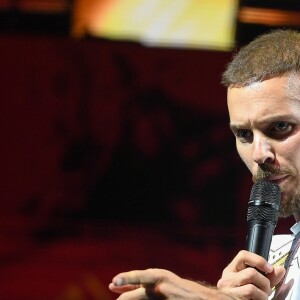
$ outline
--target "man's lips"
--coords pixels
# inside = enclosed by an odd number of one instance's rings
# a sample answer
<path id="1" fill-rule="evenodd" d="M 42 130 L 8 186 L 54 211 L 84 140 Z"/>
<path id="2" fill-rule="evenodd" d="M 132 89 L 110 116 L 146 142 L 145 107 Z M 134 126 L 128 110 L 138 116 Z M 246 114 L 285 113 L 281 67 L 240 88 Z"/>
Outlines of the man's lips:
<path id="1" fill-rule="evenodd" d="M 288 174 L 285 174 L 281 175 L 272 175 L 267 177 L 266 179 L 270 181 L 272 181 L 278 184 L 285 180 L 289 175 Z"/>

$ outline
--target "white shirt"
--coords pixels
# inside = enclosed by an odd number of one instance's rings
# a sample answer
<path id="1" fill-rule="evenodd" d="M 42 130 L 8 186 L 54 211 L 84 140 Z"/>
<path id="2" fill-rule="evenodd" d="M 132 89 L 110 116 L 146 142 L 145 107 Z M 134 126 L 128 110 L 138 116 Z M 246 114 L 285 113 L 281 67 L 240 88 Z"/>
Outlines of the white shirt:
<path id="1" fill-rule="evenodd" d="M 269 300 L 300 300 L 300 248 L 299 246 L 290 262 L 284 278 L 282 282 L 273 292 L 269 298 Z M 284 265 L 287 258 L 291 249 L 292 244 L 295 237 L 300 230 L 300 221 L 291 227 L 292 234 L 288 235 L 275 235 L 273 236 L 269 254 L 269 262 L 273 265 Z"/>

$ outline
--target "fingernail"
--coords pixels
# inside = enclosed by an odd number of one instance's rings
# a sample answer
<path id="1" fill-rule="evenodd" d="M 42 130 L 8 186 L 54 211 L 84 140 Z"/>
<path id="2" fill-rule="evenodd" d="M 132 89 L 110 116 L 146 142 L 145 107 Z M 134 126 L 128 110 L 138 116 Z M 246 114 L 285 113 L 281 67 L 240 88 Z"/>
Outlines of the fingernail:
<path id="1" fill-rule="evenodd" d="M 265 270 L 268 272 L 272 272 L 273 268 L 274 267 L 270 264 L 268 262 L 265 266 Z"/>
<path id="2" fill-rule="evenodd" d="M 115 281 L 114 284 L 117 286 L 122 286 L 124 282 L 123 278 L 122 277 L 118 277 Z"/>

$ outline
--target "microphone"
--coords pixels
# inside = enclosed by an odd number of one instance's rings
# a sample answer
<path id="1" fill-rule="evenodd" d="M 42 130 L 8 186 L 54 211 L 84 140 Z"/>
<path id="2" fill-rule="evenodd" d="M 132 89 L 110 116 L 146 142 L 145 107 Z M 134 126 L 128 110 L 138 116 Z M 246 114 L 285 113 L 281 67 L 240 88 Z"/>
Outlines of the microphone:
<path id="1" fill-rule="evenodd" d="M 255 183 L 252 188 L 248 205 L 247 219 L 248 225 L 248 232 L 247 236 L 246 249 L 263 257 L 268 260 L 269 252 L 273 234 L 278 220 L 281 197 L 280 187 L 275 183 L 271 181 L 262 180 Z"/>

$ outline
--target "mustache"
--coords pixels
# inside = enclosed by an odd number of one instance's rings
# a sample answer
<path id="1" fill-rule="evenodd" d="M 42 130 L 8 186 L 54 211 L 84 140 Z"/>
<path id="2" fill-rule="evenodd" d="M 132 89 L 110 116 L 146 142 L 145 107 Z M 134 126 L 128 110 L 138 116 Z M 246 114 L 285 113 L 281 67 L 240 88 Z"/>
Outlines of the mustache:
<path id="1" fill-rule="evenodd" d="M 260 165 L 259 168 L 256 173 L 252 177 L 252 179 L 254 183 L 258 181 L 266 179 L 271 176 L 286 175 L 293 175 L 294 173 L 290 168 L 286 167 L 279 167 L 265 163 L 265 164 Z"/>

